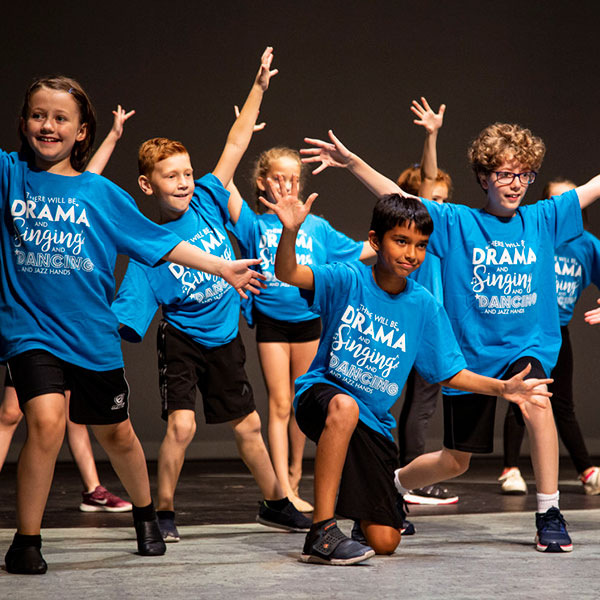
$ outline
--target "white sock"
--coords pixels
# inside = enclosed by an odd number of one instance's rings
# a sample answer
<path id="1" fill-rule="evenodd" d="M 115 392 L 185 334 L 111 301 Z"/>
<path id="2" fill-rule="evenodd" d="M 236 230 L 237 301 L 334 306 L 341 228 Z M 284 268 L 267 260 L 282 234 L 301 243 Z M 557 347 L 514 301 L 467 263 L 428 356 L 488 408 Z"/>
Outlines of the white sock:
<path id="1" fill-rule="evenodd" d="M 545 513 L 549 508 L 554 507 L 559 508 L 559 491 L 553 494 L 536 493 L 537 503 L 537 512 L 541 513 Z"/>
<path id="2" fill-rule="evenodd" d="M 395 472 L 394 484 L 398 492 L 403 496 L 409 492 L 409 489 L 405 488 L 401 483 L 399 477 L 399 476 L 401 469 L 397 469 Z"/>

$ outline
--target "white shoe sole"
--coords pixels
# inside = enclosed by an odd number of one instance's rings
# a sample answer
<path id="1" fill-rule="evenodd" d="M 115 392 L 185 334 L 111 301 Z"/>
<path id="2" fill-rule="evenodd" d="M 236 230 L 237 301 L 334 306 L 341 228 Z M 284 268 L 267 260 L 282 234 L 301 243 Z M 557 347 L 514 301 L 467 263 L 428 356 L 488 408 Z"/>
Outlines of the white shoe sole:
<path id="1" fill-rule="evenodd" d="M 79 510 L 83 512 L 112 512 L 116 513 L 123 512 L 131 512 L 132 510 L 131 505 L 124 507 L 114 507 L 96 506 L 88 505 L 83 503 L 79 505 Z"/>
<path id="2" fill-rule="evenodd" d="M 421 505 L 449 505 L 458 503 L 459 498 L 458 496 L 442 499 L 433 497 L 429 497 L 408 493 L 403 496 L 404 502 L 405 500 L 408 504 Z"/>
<path id="3" fill-rule="evenodd" d="M 345 559 L 338 559 L 334 558 L 329 560 L 316 556 L 302 553 L 300 558 L 301 562 L 318 564 L 322 564 L 334 566 L 347 566 L 359 563 L 368 559 L 375 555 L 375 551 L 371 549 L 362 555 Z"/>

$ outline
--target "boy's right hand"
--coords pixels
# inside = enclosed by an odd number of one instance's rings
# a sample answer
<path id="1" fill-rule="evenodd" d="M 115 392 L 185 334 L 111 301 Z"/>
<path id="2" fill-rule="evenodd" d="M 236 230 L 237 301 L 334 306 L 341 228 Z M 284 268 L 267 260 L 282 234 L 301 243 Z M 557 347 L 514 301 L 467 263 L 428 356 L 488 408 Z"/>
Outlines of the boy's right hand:
<path id="1" fill-rule="evenodd" d="M 352 154 L 333 133 L 330 129 L 328 133 L 331 142 L 328 142 L 312 138 L 304 138 L 305 142 L 316 147 L 313 148 L 301 149 L 300 154 L 309 156 L 309 158 L 302 158 L 302 163 L 321 162 L 321 164 L 311 173 L 315 175 L 321 172 L 328 167 L 339 167 L 346 168 L 352 159 Z"/>
<path id="2" fill-rule="evenodd" d="M 443 124 L 443 118 L 446 108 L 446 104 L 441 104 L 437 114 L 434 112 L 424 97 L 421 97 L 421 104 L 417 101 L 413 99 L 410 109 L 418 118 L 413 121 L 415 124 L 423 126 L 426 130 L 428 134 L 432 134 L 441 128 Z"/>
<path id="3" fill-rule="evenodd" d="M 135 109 L 128 112 L 126 112 L 119 104 L 116 111 L 112 111 L 114 116 L 113 123 L 111 130 L 111 133 L 116 136 L 116 139 L 120 139 L 123 132 L 124 123 L 132 116 L 135 114 Z"/>
<path id="4" fill-rule="evenodd" d="M 244 298 L 249 297 L 245 294 L 244 290 L 248 291 L 254 294 L 260 294 L 260 288 L 267 287 L 262 281 L 266 278 L 263 274 L 251 269 L 250 267 L 261 263 L 261 259 L 240 259 L 232 261 L 224 260 L 220 275 L 224 279 Z"/>
<path id="5" fill-rule="evenodd" d="M 553 394 L 547 390 L 547 385 L 553 383 L 553 379 L 539 379 L 535 378 L 525 379 L 525 377 L 531 370 L 531 364 L 528 364 L 523 370 L 504 382 L 504 390 L 502 394 L 505 400 L 512 402 L 518 405 L 522 412 L 524 417 L 528 419 L 527 404 L 529 403 L 541 408 L 547 409 L 549 406 L 549 399 Z"/>
<path id="6" fill-rule="evenodd" d="M 294 174 L 292 177 L 290 189 L 288 191 L 283 177 L 279 174 L 276 179 L 267 178 L 266 182 L 271 195 L 275 202 L 270 202 L 263 197 L 259 197 L 260 201 L 277 215 L 285 229 L 297 231 L 305 220 L 310 211 L 312 205 L 318 194 L 314 193 L 309 196 L 304 204 L 298 197 L 298 176 Z"/>

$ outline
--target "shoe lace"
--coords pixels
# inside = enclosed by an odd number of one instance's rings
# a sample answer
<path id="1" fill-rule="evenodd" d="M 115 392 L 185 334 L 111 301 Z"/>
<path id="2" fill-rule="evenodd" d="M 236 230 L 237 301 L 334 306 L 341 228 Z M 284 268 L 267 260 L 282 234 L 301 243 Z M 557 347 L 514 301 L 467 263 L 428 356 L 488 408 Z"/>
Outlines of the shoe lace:
<path id="1" fill-rule="evenodd" d="M 566 527 L 568 523 L 559 510 L 553 507 L 547 511 L 544 515 L 544 526 L 546 529 L 560 531 L 567 528 Z"/>

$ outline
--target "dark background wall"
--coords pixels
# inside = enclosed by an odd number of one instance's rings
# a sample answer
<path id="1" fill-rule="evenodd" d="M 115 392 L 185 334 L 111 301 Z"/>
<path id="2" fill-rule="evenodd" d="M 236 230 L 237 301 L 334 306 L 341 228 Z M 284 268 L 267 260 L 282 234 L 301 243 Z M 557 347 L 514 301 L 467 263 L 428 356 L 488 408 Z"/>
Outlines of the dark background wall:
<path id="1" fill-rule="evenodd" d="M 2 44 L 0 148 L 17 149 L 16 119 L 24 89 L 34 76 L 58 71 L 77 78 L 93 98 L 99 117 L 98 142 L 108 132 L 112 121 L 111 110 L 118 102 L 137 111 L 104 174 L 133 194 L 143 212 L 154 217 L 154 209 L 136 188 L 136 148 L 145 138 L 161 135 L 182 140 L 190 151 L 197 176 L 214 168 L 233 117 L 233 104 L 242 103 L 251 85 L 262 49 L 268 44 L 275 47 L 275 64 L 280 70 L 264 100 L 261 116 L 269 125 L 256 136 L 238 172 L 237 182 L 249 198 L 251 190 L 247 180 L 253 158 L 262 150 L 280 143 L 301 148 L 303 136 L 323 136 L 332 127 L 346 144 L 391 177 L 420 157 L 424 132 L 412 123 L 411 100 L 424 94 L 436 108 L 442 101 L 449 106 L 439 142 L 440 165 L 455 178 L 455 201 L 478 207 L 485 201 L 466 163 L 466 145 L 482 128 L 494 121 L 520 122 L 545 140 L 548 150 L 540 177 L 528 193 L 527 201 L 538 200 L 544 180 L 561 174 L 582 183 L 600 171 L 597 25 L 600 9 L 596 1 L 560 2 L 420 1 L 306 2 L 192 2 L 151 0 L 127 3 L 14 3 L 3 9 L 0 40 Z M 584 309 L 594 307 L 597 290 L 590 288 L 579 302 L 572 325 L 576 364 L 576 391 L 581 423 L 594 453 L 600 454 L 600 434 L 597 392 L 600 382 L 597 360 L 600 331 L 582 323 Z M 149 456 L 155 456 L 164 428 L 159 418 L 154 344 L 155 322 L 142 345 L 123 347 L 132 393 L 132 418 Z M 373 199 L 348 173 L 328 171 L 308 180 L 308 190 L 321 193 L 315 209 L 339 229 L 358 239 L 366 236 Z M 200 427 L 189 456 L 230 456 L 236 453 L 226 427 Z M 265 395 L 251 332 L 243 325 L 249 368 L 263 421 L 267 418 Z M 600 234 L 600 207 L 591 208 L 591 231 Z M 441 430 L 439 414 L 432 428 L 432 447 L 439 445 Z M 118 260 L 117 279 L 123 276 L 126 260 Z M 14 444 L 10 457 L 15 459 L 19 444 Z"/>

